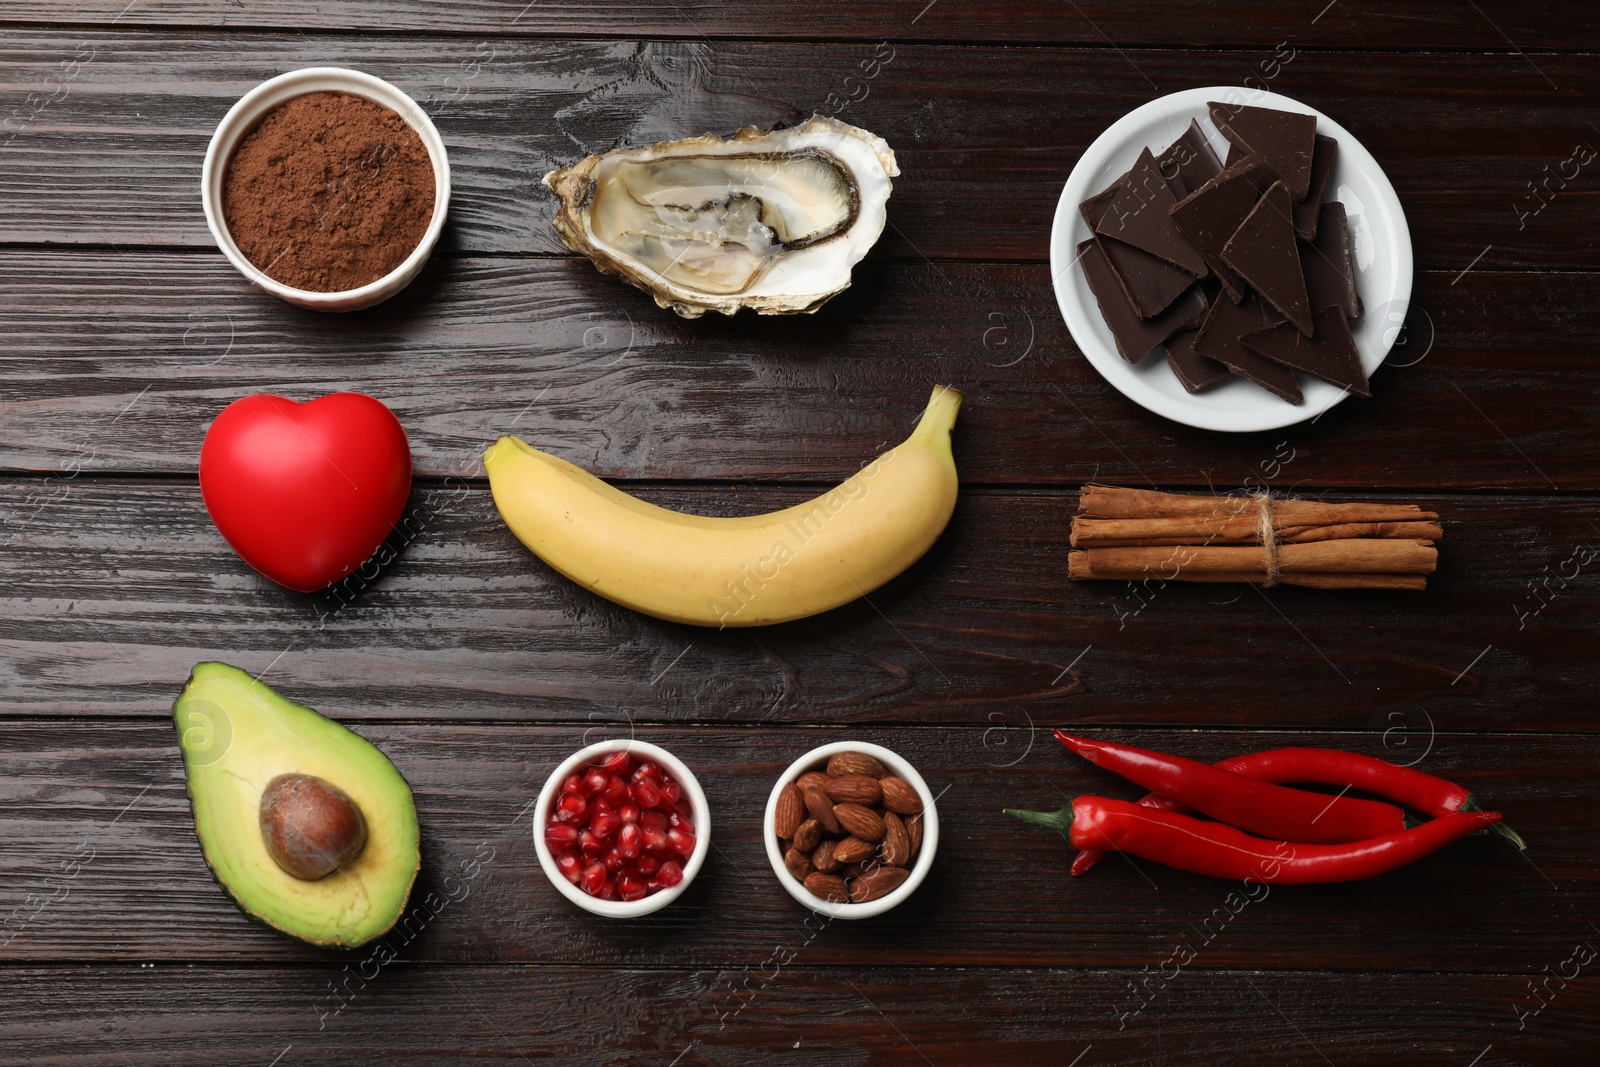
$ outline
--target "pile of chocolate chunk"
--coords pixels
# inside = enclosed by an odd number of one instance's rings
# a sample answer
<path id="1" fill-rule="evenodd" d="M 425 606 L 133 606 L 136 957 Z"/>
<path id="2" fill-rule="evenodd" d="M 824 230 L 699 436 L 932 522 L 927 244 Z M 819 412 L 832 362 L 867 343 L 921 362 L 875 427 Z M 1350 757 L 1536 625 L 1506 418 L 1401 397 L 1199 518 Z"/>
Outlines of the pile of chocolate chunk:
<path id="1" fill-rule="evenodd" d="M 1338 155 L 1338 141 L 1318 133 L 1316 116 L 1251 106 L 1211 102 L 1209 118 L 1230 144 L 1226 161 L 1218 159 L 1197 121 L 1158 157 L 1146 148 L 1128 172 L 1079 207 L 1093 235 L 1076 248 L 1087 279 L 1122 357 L 1137 364 L 1159 348 L 1179 381 L 1192 394 L 1236 374 L 1295 404 L 1303 402 L 1297 371 L 1365 397 L 1371 394 L 1348 323 L 1362 314 L 1344 205 L 1322 200 Z"/>

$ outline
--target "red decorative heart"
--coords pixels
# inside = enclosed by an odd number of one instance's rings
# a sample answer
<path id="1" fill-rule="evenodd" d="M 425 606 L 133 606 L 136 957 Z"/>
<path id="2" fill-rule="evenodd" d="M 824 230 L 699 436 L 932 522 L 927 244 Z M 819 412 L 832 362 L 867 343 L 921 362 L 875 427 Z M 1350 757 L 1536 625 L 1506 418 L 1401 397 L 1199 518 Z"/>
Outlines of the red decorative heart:
<path id="1" fill-rule="evenodd" d="M 380 547 L 404 511 L 411 480 L 411 458 L 405 432 L 392 412 L 382 402 L 362 394 L 344 391 L 301 404 L 277 395 L 259 394 L 237 400 L 220 413 L 206 434 L 198 466 L 203 502 L 220 533 L 243 560 L 273 581 L 302 592 L 318 591 L 357 568 Z"/>

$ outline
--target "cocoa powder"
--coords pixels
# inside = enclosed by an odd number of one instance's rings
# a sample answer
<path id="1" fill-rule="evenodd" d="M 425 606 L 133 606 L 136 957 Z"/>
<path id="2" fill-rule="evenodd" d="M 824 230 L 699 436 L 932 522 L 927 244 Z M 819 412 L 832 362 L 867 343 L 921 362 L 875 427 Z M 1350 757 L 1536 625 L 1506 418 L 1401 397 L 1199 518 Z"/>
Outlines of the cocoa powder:
<path id="1" fill-rule="evenodd" d="M 269 277 L 298 289 L 321 292 L 345 291 L 376 281 L 397 267 L 418 246 L 431 220 L 436 194 L 431 160 L 419 136 L 396 112 L 352 94 L 324 91 L 294 97 L 267 114 L 237 145 L 224 174 L 222 195 L 225 223 L 242 254 Z"/>

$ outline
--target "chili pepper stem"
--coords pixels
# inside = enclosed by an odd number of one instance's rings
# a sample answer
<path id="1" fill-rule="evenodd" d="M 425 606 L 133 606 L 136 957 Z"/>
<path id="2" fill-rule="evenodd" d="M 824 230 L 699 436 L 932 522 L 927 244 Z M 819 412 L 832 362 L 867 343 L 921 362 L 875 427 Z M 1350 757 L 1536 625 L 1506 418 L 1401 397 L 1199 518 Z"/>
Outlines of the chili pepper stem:
<path id="1" fill-rule="evenodd" d="M 1073 820 L 1073 808 L 1071 804 L 1058 811 L 1049 812 L 1015 809 L 1003 809 L 1003 813 L 1013 816 L 1023 821 L 1055 830 L 1070 842 L 1070 837 Z"/>
<path id="2" fill-rule="evenodd" d="M 1506 839 L 1521 851 L 1526 851 L 1527 847 L 1525 840 L 1514 830 L 1502 822 L 1498 822 L 1487 828 Z M 1466 799 L 1457 810 L 1462 811 L 1473 812 L 1485 810 L 1479 804 L 1474 795 L 1469 793 Z"/>

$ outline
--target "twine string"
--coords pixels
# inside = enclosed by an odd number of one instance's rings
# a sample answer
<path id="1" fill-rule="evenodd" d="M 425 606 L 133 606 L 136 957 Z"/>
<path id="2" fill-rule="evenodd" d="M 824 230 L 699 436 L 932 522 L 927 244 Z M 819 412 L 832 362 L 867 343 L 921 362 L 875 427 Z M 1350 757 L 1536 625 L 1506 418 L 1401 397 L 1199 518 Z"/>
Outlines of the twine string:
<path id="1" fill-rule="evenodd" d="M 1281 562 L 1279 542 L 1275 530 L 1275 514 L 1271 492 L 1263 491 L 1255 494 L 1259 512 L 1259 532 L 1264 552 L 1265 587 L 1273 587 L 1279 584 Z"/>

